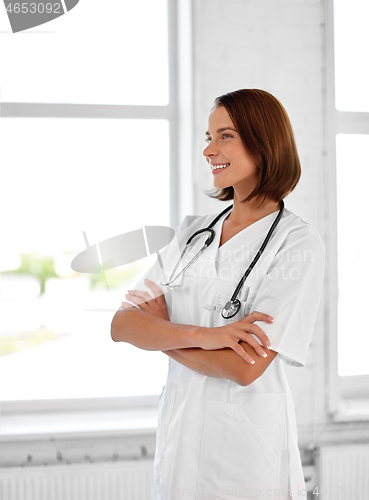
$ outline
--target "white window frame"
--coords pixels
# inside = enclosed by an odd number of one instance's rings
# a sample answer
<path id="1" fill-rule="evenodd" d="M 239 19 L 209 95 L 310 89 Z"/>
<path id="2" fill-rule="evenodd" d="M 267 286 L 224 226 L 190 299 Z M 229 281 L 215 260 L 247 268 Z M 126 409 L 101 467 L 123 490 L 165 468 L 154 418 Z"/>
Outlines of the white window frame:
<path id="1" fill-rule="evenodd" d="M 192 144 L 192 117 L 193 113 L 192 94 L 192 66 L 193 62 L 191 38 L 192 26 L 192 0 L 168 0 L 168 53 L 169 75 L 169 103 L 163 106 L 133 105 L 100 105 L 41 103 L 26 103 L 8 102 L 0 104 L 0 117 L 9 118 L 35 117 L 40 118 L 139 119 L 166 119 L 169 123 L 170 196 L 170 226 L 176 228 L 185 215 L 193 212 L 193 173 L 190 167 L 193 163 Z M 117 410 L 127 410 L 142 409 L 144 412 L 158 407 L 159 395 L 126 397 L 19 401 L 6 401 L 1 403 L 1 413 L 9 422 L 13 415 L 27 417 L 19 422 L 19 432 L 23 435 L 23 427 L 29 429 L 31 434 L 36 433 L 30 426 L 31 418 L 39 417 L 45 412 L 57 419 L 59 412 L 65 418 L 65 412 L 97 412 L 105 411 L 106 415 Z"/>
<path id="2" fill-rule="evenodd" d="M 328 307 L 326 329 L 328 336 L 327 354 L 328 370 L 327 412 L 334 421 L 344 421 L 369 420 L 369 375 L 344 377 L 338 375 L 338 284 L 337 231 L 337 194 L 336 171 L 336 135 L 340 133 L 345 134 L 362 134 L 369 135 L 369 112 L 349 112 L 337 110 L 335 104 L 334 16 L 334 0 L 325 0 L 326 38 L 325 42 L 326 52 L 326 80 L 325 139 L 325 168 L 327 176 L 329 225 L 330 229 L 327 247 L 327 268 L 328 276 L 327 291 L 328 295 L 327 302 Z"/>

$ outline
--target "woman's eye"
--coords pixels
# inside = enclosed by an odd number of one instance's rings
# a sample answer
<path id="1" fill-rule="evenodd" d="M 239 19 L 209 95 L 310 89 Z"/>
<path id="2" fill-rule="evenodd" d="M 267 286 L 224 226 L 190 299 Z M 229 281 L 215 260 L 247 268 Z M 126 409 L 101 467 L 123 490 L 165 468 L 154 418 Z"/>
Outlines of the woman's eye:
<path id="1" fill-rule="evenodd" d="M 223 139 L 232 138 L 232 135 L 228 134 L 222 134 L 222 137 Z M 207 143 L 210 143 L 212 139 L 209 137 L 205 137 L 204 141 Z"/>

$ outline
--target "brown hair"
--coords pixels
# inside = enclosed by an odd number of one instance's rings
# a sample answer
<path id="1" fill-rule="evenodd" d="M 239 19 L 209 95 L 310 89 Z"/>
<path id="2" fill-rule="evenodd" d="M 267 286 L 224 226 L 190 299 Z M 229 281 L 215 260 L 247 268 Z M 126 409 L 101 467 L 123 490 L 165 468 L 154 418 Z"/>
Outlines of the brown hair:
<path id="1" fill-rule="evenodd" d="M 274 201 L 279 202 L 297 186 L 301 175 L 301 167 L 291 124 L 286 111 L 280 101 L 268 92 L 257 89 L 240 89 L 215 98 L 215 106 L 224 106 L 228 113 L 247 151 L 254 157 L 258 170 L 258 182 L 255 188 L 242 202 L 250 201 L 254 197 L 261 200 L 260 206 L 268 198 Z M 234 188 L 230 186 L 212 194 L 206 193 L 209 197 L 224 201 L 234 199 Z"/>

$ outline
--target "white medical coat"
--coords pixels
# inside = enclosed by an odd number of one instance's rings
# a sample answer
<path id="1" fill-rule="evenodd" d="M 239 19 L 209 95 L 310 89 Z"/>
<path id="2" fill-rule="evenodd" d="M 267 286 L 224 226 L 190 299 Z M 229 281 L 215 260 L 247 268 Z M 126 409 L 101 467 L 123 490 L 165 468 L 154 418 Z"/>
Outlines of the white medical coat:
<path id="1" fill-rule="evenodd" d="M 154 294 L 143 282 L 146 277 L 153 281 L 163 290 L 171 321 L 181 324 L 216 327 L 238 321 L 254 311 L 265 312 L 274 318 L 273 325 L 260 320 L 255 322 L 267 335 L 271 343 L 271 349 L 279 353 L 261 376 L 248 386 L 241 386 L 230 380 L 203 375 L 169 358 L 169 368 L 166 383 L 160 398 L 154 469 L 155 486 L 153 500 L 211 499 L 228 500 L 272 498 L 300 500 L 304 497 L 305 484 L 299 450 L 294 406 L 284 369 L 284 363 L 300 367 L 305 365 L 320 301 L 325 263 L 325 247 L 319 233 L 303 219 L 285 208 L 283 215 L 258 262 L 246 280 L 238 297 L 241 302 L 241 309 L 235 317 L 227 320 L 222 318 L 220 312 L 256 254 L 277 215 L 277 211 L 259 220 L 238 233 L 219 248 L 222 224 L 229 212 L 223 215 L 214 227 L 216 235 L 212 243 L 185 272 L 181 286 L 170 290 L 159 284 L 165 279 L 158 260 L 132 288 Z M 167 279 L 188 239 L 196 231 L 209 225 L 217 214 L 203 216 L 186 216 L 176 231 L 176 236 L 161 254 Z M 191 249 L 183 259 L 183 265 L 200 249 L 209 233 L 193 239 Z"/>

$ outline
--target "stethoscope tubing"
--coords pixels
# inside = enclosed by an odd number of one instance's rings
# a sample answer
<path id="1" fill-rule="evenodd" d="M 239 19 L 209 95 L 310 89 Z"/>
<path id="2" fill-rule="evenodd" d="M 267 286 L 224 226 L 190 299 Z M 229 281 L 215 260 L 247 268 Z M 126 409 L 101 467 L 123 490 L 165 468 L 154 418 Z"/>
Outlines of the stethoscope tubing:
<path id="1" fill-rule="evenodd" d="M 162 286 L 169 286 L 181 276 L 186 269 L 187 269 L 203 250 L 211 244 L 215 237 L 215 232 L 213 227 L 224 214 L 228 211 L 233 208 L 233 204 L 232 204 L 220 213 L 211 223 L 208 227 L 199 230 L 192 234 L 190 238 L 188 239 L 179 259 L 174 269 L 173 270 L 169 279 L 166 283 L 161 283 Z M 203 246 L 191 260 L 175 278 L 173 278 L 173 274 L 174 274 L 182 258 L 191 242 L 194 237 L 202 233 L 209 231 L 210 235 L 205 242 Z"/>
<path id="2" fill-rule="evenodd" d="M 281 208 L 278 215 L 271 226 L 267 235 L 262 244 L 255 257 L 248 268 L 238 284 L 230 300 L 235 300 L 245 281 L 249 275 L 259 259 L 264 250 L 274 231 L 283 214 L 284 208 L 284 202 L 285 201 L 281 200 Z"/>
<path id="3" fill-rule="evenodd" d="M 211 244 L 215 236 L 215 232 L 213 227 L 226 212 L 233 208 L 233 204 L 224 210 L 210 223 L 208 227 L 198 230 L 188 239 L 179 259 L 170 276 L 169 280 L 161 285 L 173 288 L 172 283 L 177 280 L 194 261 L 203 250 Z M 239 282 L 231 297 L 231 298 L 223 308 L 221 314 L 224 319 L 229 319 L 236 315 L 240 308 L 240 302 L 237 297 L 244 283 L 259 259 L 272 235 L 284 212 L 284 201 L 281 199 L 281 207 L 277 216 L 269 230 L 267 235 L 253 260 Z M 184 268 L 173 279 L 173 275 L 178 267 L 188 247 L 195 236 L 207 231 L 211 232 L 209 236 L 202 247 Z"/>
<path id="4" fill-rule="evenodd" d="M 198 256 L 208 245 L 206 245 L 206 241 L 203 246 L 197 253 L 183 269 L 172 279 L 173 275 L 175 272 L 184 254 L 187 249 L 187 243 L 186 245 L 180 257 L 180 258 L 170 276 L 169 281 L 165 283 L 161 283 L 161 285 L 171 287 L 171 284 L 179 278 Z"/>

